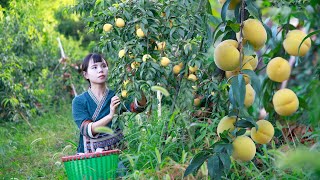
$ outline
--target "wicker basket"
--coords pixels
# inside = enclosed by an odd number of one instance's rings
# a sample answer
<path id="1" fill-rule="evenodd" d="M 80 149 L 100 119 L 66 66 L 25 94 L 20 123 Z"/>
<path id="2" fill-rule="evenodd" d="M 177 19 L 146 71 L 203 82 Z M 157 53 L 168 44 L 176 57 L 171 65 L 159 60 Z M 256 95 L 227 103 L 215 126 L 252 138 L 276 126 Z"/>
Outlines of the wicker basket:
<path id="1" fill-rule="evenodd" d="M 61 158 L 64 164 L 67 175 L 69 180 L 78 180 L 85 179 L 90 180 L 103 179 L 116 179 L 117 173 L 118 161 L 118 157 L 121 150 L 111 150 L 95 153 L 89 153 L 81 155 L 67 156 Z"/>

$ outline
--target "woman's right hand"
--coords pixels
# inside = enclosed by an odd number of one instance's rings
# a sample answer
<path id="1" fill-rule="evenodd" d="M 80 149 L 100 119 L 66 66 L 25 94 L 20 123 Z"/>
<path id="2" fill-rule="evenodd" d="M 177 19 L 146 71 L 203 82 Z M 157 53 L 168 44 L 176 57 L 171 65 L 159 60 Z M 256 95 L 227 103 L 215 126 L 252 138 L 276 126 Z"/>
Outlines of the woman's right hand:
<path id="1" fill-rule="evenodd" d="M 112 97 L 110 105 L 110 113 L 108 115 L 97 121 L 93 122 L 92 127 L 91 127 L 93 135 L 97 134 L 98 132 L 95 131 L 96 126 L 97 127 L 101 127 L 105 126 L 112 121 L 113 117 L 115 114 L 116 110 L 120 103 L 120 98 L 117 96 L 113 96 L 115 97 Z"/>
<path id="2" fill-rule="evenodd" d="M 114 96 L 113 98 L 112 96 L 110 107 L 110 114 L 113 118 L 114 113 L 115 115 L 116 110 L 120 103 L 120 98 L 118 96 Z"/>

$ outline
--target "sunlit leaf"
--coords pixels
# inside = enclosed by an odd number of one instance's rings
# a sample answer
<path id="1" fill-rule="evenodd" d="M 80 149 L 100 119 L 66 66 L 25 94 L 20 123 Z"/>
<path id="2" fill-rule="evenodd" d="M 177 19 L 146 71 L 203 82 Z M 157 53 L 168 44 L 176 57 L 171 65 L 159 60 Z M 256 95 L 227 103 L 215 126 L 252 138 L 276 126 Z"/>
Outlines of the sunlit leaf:
<path id="1" fill-rule="evenodd" d="M 168 91 L 164 88 L 160 86 L 153 86 L 152 85 L 151 90 L 156 92 L 159 91 L 163 94 L 163 95 L 168 96 L 170 95 Z"/>
<path id="2" fill-rule="evenodd" d="M 226 16 L 230 2 L 232 1 L 230 0 L 226 0 L 222 7 L 221 12 L 221 18 L 224 23 L 226 20 Z"/>
<path id="3" fill-rule="evenodd" d="M 101 127 L 97 127 L 93 130 L 96 132 L 101 133 L 113 134 L 114 132 L 111 128 L 104 126 L 99 126 Z"/>

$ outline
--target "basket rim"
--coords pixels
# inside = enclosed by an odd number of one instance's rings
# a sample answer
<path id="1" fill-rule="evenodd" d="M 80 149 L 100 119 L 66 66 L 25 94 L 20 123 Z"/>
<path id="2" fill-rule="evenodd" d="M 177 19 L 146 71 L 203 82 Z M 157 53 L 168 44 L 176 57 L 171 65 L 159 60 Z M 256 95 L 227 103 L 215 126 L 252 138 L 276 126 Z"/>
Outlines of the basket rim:
<path id="1" fill-rule="evenodd" d="M 105 156 L 113 154 L 120 154 L 121 151 L 118 149 L 114 149 L 116 150 L 110 150 L 101 152 L 97 152 L 81 154 L 77 155 L 65 156 L 61 158 L 63 162 L 78 160 L 85 159 L 95 158 L 98 157 Z"/>

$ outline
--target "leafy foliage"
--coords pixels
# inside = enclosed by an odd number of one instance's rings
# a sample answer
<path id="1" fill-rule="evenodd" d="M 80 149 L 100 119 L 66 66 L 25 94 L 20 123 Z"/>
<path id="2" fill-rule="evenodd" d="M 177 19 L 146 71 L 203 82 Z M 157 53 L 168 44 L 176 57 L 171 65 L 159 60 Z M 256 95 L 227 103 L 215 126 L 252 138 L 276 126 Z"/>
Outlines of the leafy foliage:
<path id="1" fill-rule="evenodd" d="M 85 22 L 80 19 L 77 15 L 72 13 L 71 10 L 65 7 L 63 7 L 55 11 L 54 15 L 58 22 L 58 23 L 55 29 L 60 33 L 64 35 L 67 38 L 72 38 L 77 41 L 81 41 L 81 46 L 87 48 L 92 48 L 92 42 L 97 40 L 98 42 L 99 38 L 98 34 L 90 33 L 86 27 L 85 29 L 86 25 Z"/>
<path id="2" fill-rule="evenodd" d="M 284 129 L 292 122 L 311 124 L 316 128 L 319 124 L 319 98 L 318 94 L 319 80 L 319 12 L 320 6 L 316 0 L 306 1 L 261 1 L 245 0 L 243 10 L 239 3 L 232 12 L 228 8 L 229 0 L 220 6 L 221 14 L 217 10 L 217 2 L 212 0 L 158 1 L 135 0 L 131 1 L 80 1 L 71 9 L 82 15 L 82 18 L 74 14 L 65 17 L 64 9 L 55 9 L 58 3 L 48 2 L 44 3 L 21 1 L 0 2 L 0 33 L 0 117 L 1 121 L 27 119 L 39 114 L 43 107 L 49 108 L 65 99 L 68 103 L 74 94 L 70 94 L 72 85 L 80 92 L 85 89 L 84 82 L 79 75 L 79 65 L 77 61 L 83 57 L 86 52 L 81 47 L 80 41 L 93 51 L 104 53 L 112 68 L 110 84 L 118 93 L 122 90 L 128 90 L 130 95 L 138 97 L 142 89 L 150 100 L 147 113 L 135 116 L 125 113 L 115 119 L 126 126 L 126 139 L 129 147 L 122 155 L 122 159 L 129 169 L 128 178 L 144 179 L 158 177 L 158 178 L 209 177 L 213 179 L 241 179 L 312 178 L 313 174 L 302 171 L 282 170 L 275 166 L 275 153 L 281 153 L 278 148 L 292 144 L 296 146 L 295 137 L 290 141 L 286 138 Z M 255 18 L 262 22 L 268 37 L 267 45 L 256 53 L 259 58 L 258 70 L 240 70 L 240 74 L 227 79 L 223 76 L 225 72 L 217 68 L 214 62 L 213 51 L 218 42 L 228 39 L 236 39 L 242 27 L 241 22 L 249 18 Z M 275 138 L 267 145 L 256 145 L 257 152 L 253 161 L 242 163 L 230 158 L 233 151 L 232 140 L 237 136 L 247 135 L 247 130 L 253 127 L 257 128 L 256 120 L 261 118 L 268 120 L 277 128 Z M 304 57 L 293 59 L 285 52 L 282 42 L 289 30 L 304 29 L 312 40 L 312 46 L 308 54 Z M 287 117 L 280 116 L 273 110 L 272 97 L 279 86 L 292 88 L 298 95 L 300 107 L 296 113 Z M 279 56 L 291 61 L 292 71 L 288 84 L 282 84 L 271 81 L 264 72 L 266 66 L 272 58 Z M 4 136 L 9 134 L 9 139 L 0 150 L 2 156 L 9 148 L 9 144 L 20 149 L 26 148 L 26 152 L 19 151 L 22 155 L 42 152 L 34 150 L 29 146 L 44 142 L 38 137 L 31 143 L 20 144 L 14 137 L 11 121 L 8 128 L 0 129 Z M 235 130 L 230 132 L 226 130 L 217 137 L 216 129 L 220 119 L 227 115 L 236 117 Z M 245 94 L 245 74 L 250 76 L 250 82 L 256 93 L 256 100 L 250 108 L 244 108 Z M 61 35 L 55 31 L 54 26 L 69 39 L 61 37 L 68 58 L 58 60 L 60 56 L 55 38 Z M 154 90 L 158 86 L 163 87 L 162 91 L 170 95 L 162 98 L 162 115 L 155 114 L 158 103 Z M 52 177 L 43 175 L 54 168 L 50 160 L 49 167 L 25 175 L 31 178 L 36 177 Z M 245 55 L 255 55 L 253 46 L 245 42 L 239 49 Z M 312 129 L 303 135 L 308 139 L 319 138 L 317 130 Z M 126 24 L 122 29 L 115 25 L 115 18 L 123 18 Z M 168 57 L 171 62 L 167 67 L 161 64 L 161 57 Z M 14 157 L 13 153 L 8 153 L 9 158 L 2 158 L 4 162 L 13 159 L 20 160 L 21 156 Z M 102 31 L 105 23 L 113 24 L 110 32 Z M 173 73 L 174 66 L 182 63 L 181 71 L 177 74 Z M 19 171 L 28 171 L 24 165 L 14 164 Z M 136 34 L 140 27 L 145 37 L 140 37 Z M 195 81 L 187 80 L 190 74 L 197 76 Z M 164 41 L 167 45 L 162 49 L 157 45 Z M 200 101 L 199 106 L 192 105 L 197 97 Z M 124 57 L 119 57 L 119 50 L 124 50 Z M 144 61 L 143 58 L 147 53 L 152 57 Z M 6 164 L 2 163 L 2 168 L 11 170 Z M 262 114 L 262 108 L 267 112 L 267 117 Z M 88 42 L 93 39 L 100 41 L 96 43 Z M 198 68 L 194 73 L 189 67 Z M 71 144 L 75 144 L 72 140 L 67 140 Z M 9 175 L 18 173 L 10 171 Z M 17 131 L 30 132 L 24 129 Z M 64 147 L 59 146 L 57 152 Z M 86 24 L 89 29 L 83 29 Z M 128 85 L 123 84 L 128 79 Z"/>
<path id="3" fill-rule="evenodd" d="M 285 51 L 282 46 L 282 42 L 289 29 L 299 28 L 288 23 L 291 17 L 298 17 L 303 25 L 309 15 L 306 10 L 301 13 L 299 7 L 293 7 L 289 12 L 281 11 L 277 12 L 284 15 L 271 17 L 264 20 L 268 15 L 260 7 L 268 1 L 259 2 L 248 0 L 243 3 L 244 9 L 239 3 L 232 14 L 228 8 L 231 1 L 227 0 L 222 7 L 221 13 L 216 13 L 213 1 L 174 1 L 170 2 L 164 1 L 148 1 L 138 0 L 134 1 L 112 1 L 80 2 L 72 9 L 86 16 L 86 21 L 91 31 L 100 33 L 101 38 L 95 51 L 105 53 L 114 66 L 111 77 L 111 84 L 116 91 L 127 90 L 131 96 L 139 96 L 139 91 L 145 91 L 150 101 L 150 111 L 155 110 L 155 106 L 158 102 L 151 88 L 158 85 L 168 90 L 170 96 L 163 99 L 164 104 L 171 105 L 170 113 L 175 111 L 186 112 L 190 115 L 187 120 L 190 124 L 190 128 L 187 132 L 192 134 L 191 139 L 195 138 L 188 147 L 196 146 L 203 150 L 194 157 L 186 171 L 185 176 L 197 170 L 206 161 L 210 178 L 219 178 L 223 175 L 227 175 L 231 165 L 229 156 L 232 154 L 224 152 L 219 148 L 210 149 L 213 144 L 225 143 L 231 149 L 232 138 L 225 138 L 217 139 L 215 131 L 216 125 L 220 118 L 226 115 L 237 116 L 235 126 L 237 127 L 231 134 L 238 136 L 245 134 L 247 129 L 254 127 L 258 128 L 255 122 L 258 118 L 260 109 L 265 108 L 269 115 L 265 119 L 269 120 L 275 125 L 276 121 L 282 119 L 275 113 L 272 101 L 273 94 L 281 85 L 265 78 L 264 69 L 271 58 L 283 55 Z M 228 39 L 239 39 L 236 34 L 243 28 L 241 23 L 248 18 L 254 18 L 260 20 L 267 33 L 268 40 L 266 45 L 261 51 L 257 52 L 259 59 L 259 69 L 255 71 L 240 69 L 240 74 L 226 80 L 222 71 L 217 68 L 212 57 L 216 43 Z M 245 108 L 244 104 L 246 93 L 244 74 L 248 75 L 256 96 L 253 106 L 249 108 Z M 253 46 L 248 43 L 244 43 L 238 47 L 241 55 L 255 55 Z M 117 18 L 122 18 L 125 22 L 125 27 L 117 27 L 115 22 Z M 182 63 L 183 67 L 176 76 L 173 72 L 174 66 Z M 167 67 L 161 63 L 161 57 L 168 57 L 171 61 Z M 102 30 L 105 23 L 112 24 L 112 29 L 107 32 Z M 192 99 L 200 99 L 199 107 L 191 106 Z M 288 117 L 284 119 L 296 119 L 302 117 L 300 111 L 293 116 Z M 276 4 L 281 4 L 281 1 L 269 3 L 266 7 L 267 10 Z M 196 79 L 193 83 L 187 79 L 190 74 L 195 75 Z M 138 29 L 143 31 L 144 36 L 140 37 L 136 34 Z M 156 158 L 160 162 L 159 154 L 161 150 L 157 148 L 156 153 Z M 143 60 L 143 55 L 150 55 L 151 59 Z M 193 73 L 189 66 L 199 68 Z M 317 27 L 316 22 L 311 20 L 312 27 Z M 159 43 L 165 43 L 165 48 L 160 48 Z M 164 132 L 169 131 L 164 123 Z M 317 9 L 317 5 L 312 5 L 313 10 Z M 305 3 L 298 1 L 299 6 Z M 126 85 L 122 85 L 126 81 L 130 82 Z M 119 54 L 124 50 L 124 56 Z M 285 53 L 284 58 L 290 57 Z M 295 4 L 289 1 L 288 5 Z M 166 140 L 168 135 L 164 133 Z M 305 107 L 301 105 L 301 110 Z"/>
<path id="4" fill-rule="evenodd" d="M 43 4 L 39 2 L 20 2 L 12 1 L 5 11 L 4 18 L 0 20 L 0 34 L 1 36 L 0 41 L 1 45 L 0 50 L 0 107 L 0 117 L 1 121 L 6 121 L 10 120 L 17 121 L 22 119 L 28 121 L 28 119 L 37 115 L 54 104 L 60 102 L 62 97 L 68 98 L 72 97 L 71 83 L 70 80 L 71 73 L 78 75 L 77 69 L 71 66 L 71 60 L 60 59 L 60 55 L 56 38 L 60 36 L 54 29 L 55 19 L 53 17 L 53 12 L 55 7 L 59 6 L 59 3 Z M 80 56 L 79 50 L 72 50 L 66 45 L 66 51 L 77 52 Z M 76 46 L 76 44 L 71 42 L 72 46 Z M 76 55 L 69 58 L 77 57 Z M 47 7 L 51 5 L 51 9 Z M 61 39 L 64 40 L 63 36 Z"/>
<path id="5" fill-rule="evenodd" d="M 173 107 L 179 105 L 179 108 L 188 109 L 191 99 L 191 86 L 195 84 L 181 77 L 188 75 L 188 66 L 196 66 L 199 68 L 205 64 L 207 58 L 205 54 L 206 49 L 212 44 L 204 43 L 204 39 L 209 31 L 206 31 L 206 25 L 203 20 L 207 18 L 204 13 L 204 1 L 196 2 L 174 2 L 128 1 L 119 3 L 115 2 L 97 2 L 93 5 L 79 3 L 74 9 L 83 13 L 92 15 L 87 18 L 88 23 L 92 30 L 101 33 L 101 40 L 99 43 L 99 52 L 106 53 L 114 67 L 111 78 L 116 90 L 125 89 L 119 85 L 126 80 L 130 80 L 129 84 L 126 88 L 132 96 L 137 96 L 136 92 L 141 88 L 151 94 L 150 87 L 159 84 L 168 90 L 171 95 L 179 97 L 175 100 L 171 100 Z M 173 66 L 183 62 L 183 68 L 178 76 L 174 77 L 172 70 Z M 162 57 L 168 57 L 171 61 L 171 65 L 167 67 L 163 67 L 158 63 Z M 121 18 L 125 20 L 126 24 L 122 29 L 115 26 L 115 18 Z M 112 31 L 107 33 L 102 31 L 102 28 L 105 23 L 109 23 L 113 25 Z M 136 29 L 141 28 L 146 37 L 140 38 L 136 36 Z M 156 50 L 158 42 L 165 42 L 166 46 L 162 51 Z M 151 60 L 143 62 L 142 57 L 146 54 L 151 54 Z M 124 48 L 126 55 L 122 58 L 118 58 L 118 52 Z M 200 80 L 204 74 L 209 72 L 198 72 L 196 77 Z M 140 68 L 133 68 L 132 63 L 138 63 Z M 188 95 L 188 100 L 184 101 L 186 96 L 181 95 Z"/>

